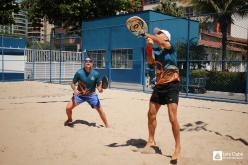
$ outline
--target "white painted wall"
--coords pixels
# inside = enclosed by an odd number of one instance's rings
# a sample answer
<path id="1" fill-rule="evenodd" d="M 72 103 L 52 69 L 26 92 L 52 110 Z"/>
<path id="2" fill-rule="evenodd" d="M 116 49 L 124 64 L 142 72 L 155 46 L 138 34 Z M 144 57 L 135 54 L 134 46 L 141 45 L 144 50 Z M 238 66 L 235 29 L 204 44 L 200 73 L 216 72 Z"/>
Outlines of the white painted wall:
<path id="1" fill-rule="evenodd" d="M 4 72 L 13 73 L 24 73 L 24 65 L 25 67 L 24 54 L 23 56 L 17 55 L 4 55 Z M 0 72 L 2 72 L 2 55 L 0 55 Z"/>
<path id="2" fill-rule="evenodd" d="M 152 10 L 160 4 L 148 4 L 150 5 L 146 5 L 144 6 L 144 10 Z"/>
<path id="3" fill-rule="evenodd" d="M 231 25 L 231 36 L 244 39 L 247 39 L 248 31 L 248 16 L 241 18 L 243 17 L 233 16 L 234 22 L 235 23 Z"/>

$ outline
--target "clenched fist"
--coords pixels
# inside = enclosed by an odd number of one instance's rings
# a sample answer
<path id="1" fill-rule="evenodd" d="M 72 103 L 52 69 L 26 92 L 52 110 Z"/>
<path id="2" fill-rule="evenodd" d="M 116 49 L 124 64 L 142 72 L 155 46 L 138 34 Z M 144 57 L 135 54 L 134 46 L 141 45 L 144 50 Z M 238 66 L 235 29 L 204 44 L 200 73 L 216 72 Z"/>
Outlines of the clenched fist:
<path id="1" fill-rule="evenodd" d="M 154 42 L 151 38 L 147 38 L 147 47 L 152 47 L 154 43 Z"/>

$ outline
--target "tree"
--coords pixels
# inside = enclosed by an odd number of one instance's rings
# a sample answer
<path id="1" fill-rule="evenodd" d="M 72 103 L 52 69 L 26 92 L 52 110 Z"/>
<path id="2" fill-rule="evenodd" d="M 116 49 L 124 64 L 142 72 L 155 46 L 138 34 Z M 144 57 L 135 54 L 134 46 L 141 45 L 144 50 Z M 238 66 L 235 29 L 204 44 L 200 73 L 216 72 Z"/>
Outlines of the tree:
<path id="1" fill-rule="evenodd" d="M 0 0 L 0 16 L 1 14 L 0 23 L 2 25 L 7 25 L 12 24 L 14 23 L 14 19 L 12 15 L 13 12 L 17 12 L 19 11 L 19 7 L 17 3 L 16 4 L 15 0 Z"/>
<path id="2" fill-rule="evenodd" d="M 156 7 L 155 10 L 156 11 L 169 15 L 178 16 L 184 16 L 184 9 L 182 7 L 176 6 L 178 5 L 174 2 L 172 1 L 174 0 L 165 0 L 167 1 L 162 1 L 161 4 Z"/>
<path id="3" fill-rule="evenodd" d="M 195 42 L 192 38 L 189 42 L 190 55 L 188 59 L 196 62 L 191 62 L 191 65 L 195 68 L 197 65 L 200 69 L 202 64 L 201 60 L 206 60 L 207 56 L 207 54 L 204 48 L 204 46 L 200 45 L 199 46 L 196 40 Z M 186 59 L 187 49 L 188 43 L 180 41 L 176 43 L 177 57 L 178 59 L 183 61 L 182 63 L 183 67 L 181 65 L 180 68 L 183 68 L 186 67 Z"/>
<path id="4" fill-rule="evenodd" d="M 226 60 L 227 37 L 227 29 L 229 25 L 234 22 L 233 21 L 232 16 L 237 15 L 242 16 L 242 17 L 248 14 L 248 4 L 247 0 L 192 0 L 192 3 L 195 7 L 196 11 L 197 11 L 203 14 L 211 13 L 211 15 L 210 15 L 213 19 L 214 21 L 219 22 L 222 35 L 222 71 L 227 70 L 227 66 L 224 60 Z"/>
<path id="5" fill-rule="evenodd" d="M 139 10 L 141 4 L 139 0 L 24 0 L 22 3 L 23 8 L 25 8 L 28 12 L 28 16 L 30 20 L 34 23 L 39 22 L 36 21 L 44 17 L 48 19 L 50 23 L 57 25 L 59 24 L 64 27 L 80 28 L 82 20 L 92 19 L 107 16 L 111 16 L 115 15 L 119 12 L 125 11 L 126 12 L 133 12 Z"/>

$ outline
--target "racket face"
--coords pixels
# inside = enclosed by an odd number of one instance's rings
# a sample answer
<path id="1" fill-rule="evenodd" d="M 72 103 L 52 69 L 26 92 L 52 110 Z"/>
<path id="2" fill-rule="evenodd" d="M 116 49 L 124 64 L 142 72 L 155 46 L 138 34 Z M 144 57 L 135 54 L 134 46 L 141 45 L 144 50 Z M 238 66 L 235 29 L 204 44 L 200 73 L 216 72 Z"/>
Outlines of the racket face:
<path id="1" fill-rule="evenodd" d="M 82 83 L 84 82 L 78 81 L 78 84 L 81 90 L 86 90 L 86 88 L 85 84 Z"/>
<path id="2" fill-rule="evenodd" d="M 141 18 L 137 16 L 132 16 L 134 17 L 130 17 L 126 22 L 127 29 L 133 34 L 138 37 L 141 37 L 141 33 L 142 34 L 146 33 L 148 28 L 146 22 Z"/>
<path id="3" fill-rule="evenodd" d="M 109 85 L 108 77 L 106 76 L 105 75 L 102 79 L 102 87 L 103 89 L 107 89 Z"/>

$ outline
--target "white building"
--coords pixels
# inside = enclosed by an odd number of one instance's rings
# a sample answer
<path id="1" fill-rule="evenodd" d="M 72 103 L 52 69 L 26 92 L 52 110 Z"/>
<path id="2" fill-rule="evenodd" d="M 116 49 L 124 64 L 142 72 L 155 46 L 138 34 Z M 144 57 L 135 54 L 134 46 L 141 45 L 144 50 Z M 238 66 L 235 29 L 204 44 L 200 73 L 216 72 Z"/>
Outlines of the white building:
<path id="1" fill-rule="evenodd" d="M 144 5 L 143 9 L 146 10 L 153 10 L 153 8 L 154 8 L 160 4 L 161 0 L 144 0 Z"/>
<path id="2" fill-rule="evenodd" d="M 43 26 L 39 27 L 35 27 L 31 25 L 33 24 L 30 22 L 28 22 L 28 31 L 27 35 L 29 39 L 30 38 L 34 37 L 36 40 L 42 42 L 40 43 L 49 42 L 50 40 L 50 34 L 52 30 L 52 29 L 54 26 L 50 24 L 49 23 L 45 18 L 40 20 L 40 24 Z"/>
<path id="3" fill-rule="evenodd" d="M 27 13 L 25 11 L 21 10 L 17 13 L 12 13 L 12 14 L 14 18 L 15 23 L 11 25 L 7 26 L 8 25 L 0 25 L 0 32 L 10 34 L 18 35 L 22 36 L 26 36 L 27 34 L 27 21 L 28 23 L 27 17 Z"/>
<path id="4" fill-rule="evenodd" d="M 231 36 L 234 37 L 238 38 L 247 39 L 248 41 L 248 16 L 241 18 L 243 17 L 237 16 L 233 16 L 234 22 L 235 23 L 231 24 Z"/>

